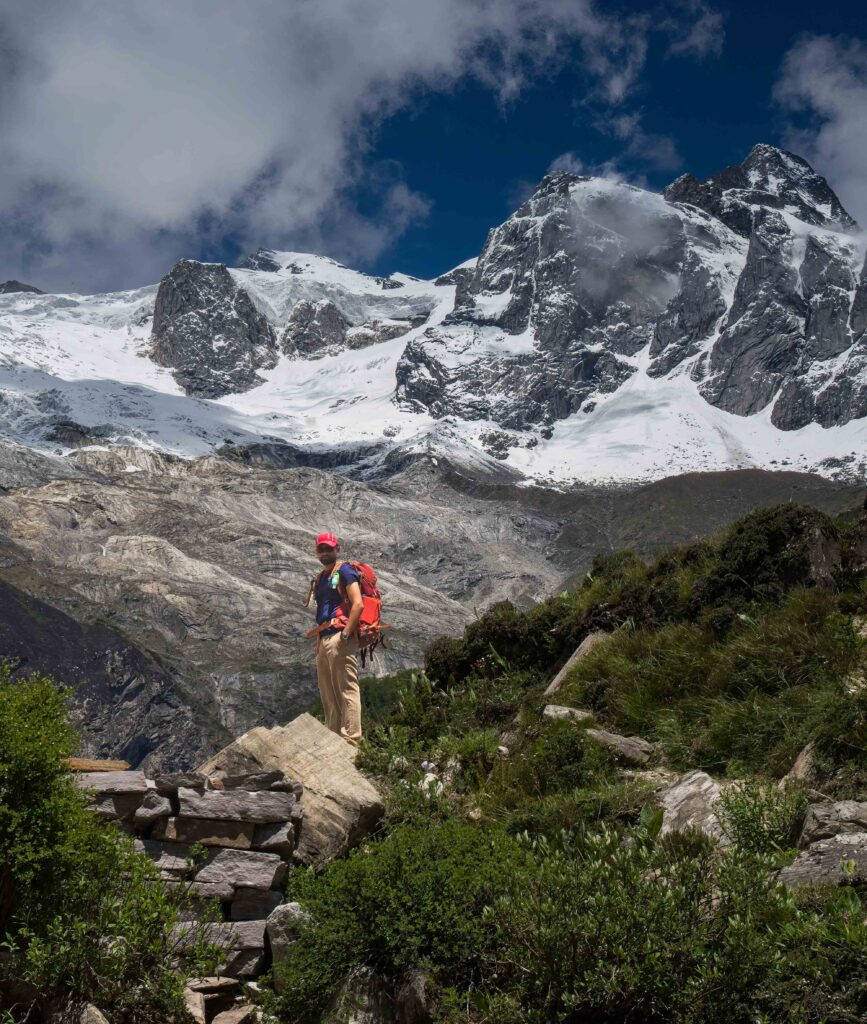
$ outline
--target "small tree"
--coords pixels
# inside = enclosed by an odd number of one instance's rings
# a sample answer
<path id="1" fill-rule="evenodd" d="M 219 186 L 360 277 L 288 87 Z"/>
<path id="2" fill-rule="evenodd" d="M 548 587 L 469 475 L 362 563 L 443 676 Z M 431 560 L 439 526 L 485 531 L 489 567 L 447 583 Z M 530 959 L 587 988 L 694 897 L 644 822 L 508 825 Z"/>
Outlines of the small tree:
<path id="1" fill-rule="evenodd" d="M 189 972 L 204 973 L 214 970 L 221 951 L 208 939 L 206 923 L 181 924 L 182 911 L 190 896 L 184 888 L 167 889 L 149 858 L 135 852 L 130 838 L 86 809 L 86 796 L 77 790 L 65 761 L 77 741 L 65 715 L 66 692 L 41 674 L 15 679 L 7 665 L 0 667 L 0 858 L 12 891 L 0 965 L 0 980 L 16 979 L 30 995 L 30 1004 L 70 1010 L 84 1001 L 94 1001 L 116 1021 L 150 1024 L 182 1011 L 184 979 Z M 8 1008 L 13 1017 L 25 1016 L 30 1006 Z"/>

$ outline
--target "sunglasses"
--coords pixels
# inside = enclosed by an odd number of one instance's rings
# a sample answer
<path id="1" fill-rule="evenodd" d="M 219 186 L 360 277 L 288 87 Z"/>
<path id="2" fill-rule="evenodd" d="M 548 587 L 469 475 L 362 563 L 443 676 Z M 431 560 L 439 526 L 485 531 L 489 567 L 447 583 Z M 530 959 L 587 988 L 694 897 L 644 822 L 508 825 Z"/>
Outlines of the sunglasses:
<path id="1" fill-rule="evenodd" d="M 328 552 L 334 551 L 336 549 L 329 545 L 318 545 L 316 549 L 317 553 Z"/>

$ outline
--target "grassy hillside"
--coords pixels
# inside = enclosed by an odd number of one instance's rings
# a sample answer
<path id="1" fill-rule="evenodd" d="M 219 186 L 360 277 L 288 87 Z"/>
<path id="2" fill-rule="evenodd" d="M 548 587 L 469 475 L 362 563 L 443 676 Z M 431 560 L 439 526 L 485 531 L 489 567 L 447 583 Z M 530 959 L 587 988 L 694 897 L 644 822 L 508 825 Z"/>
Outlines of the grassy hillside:
<path id="1" fill-rule="evenodd" d="M 597 559 L 578 585 L 526 611 L 502 602 L 468 626 L 462 638 L 441 638 L 428 649 L 425 671 L 366 683 L 367 738 L 359 761 L 388 791 L 389 819 L 376 840 L 319 875 L 296 873 L 288 893 L 311 915 L 289 957 L 277 969 L 284 984 L 271 1009 L 284 1021 L 315 1021 L 350 971 L 398 995 L 410 972 L 423 972 L 434 1019 L 443 1022 L 625 1022 L 856 1021 L 867 1015 L 867 894 L 858 886 L 793 892 L 775 884 L 775 870 L 792 859 L 808 798 L 867 799 L 867 635 L 867 521 L 851 515 L 835 520 L 812 508 L 787 505 L 750 514 L 712 540 L 671 550 L 648 566 L 629 551 Z M 652 793 L 677 773 L 694 767 L 731 782 L 718 811 L 728 842 L 723 848 L 698 832 L 662 835 Z M 587 725 L 648 739 L 655 745 L 647 765 L 628 769 L 586 732 Z M 542 690 L 582 639 L 596 630 L 607 634 L 549 701 Z M 776 786 L 808 741 L 815 747 L 811 785 Z M 552 721 L 541 714 L 550 701 L 591 712 L 586 722 Z"/>

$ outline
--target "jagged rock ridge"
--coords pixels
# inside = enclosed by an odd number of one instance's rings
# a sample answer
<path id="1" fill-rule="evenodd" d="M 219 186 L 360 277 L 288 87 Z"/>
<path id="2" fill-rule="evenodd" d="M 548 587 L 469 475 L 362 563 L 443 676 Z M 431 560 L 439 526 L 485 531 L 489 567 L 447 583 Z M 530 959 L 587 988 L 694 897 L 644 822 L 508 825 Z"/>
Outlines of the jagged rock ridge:
<path id="1" fill-rule="evenodd" d="M 490 234 L 471 278 L 459 282 L 454 311 L 437 327 L 409 343 L 398 368 L 397 400 L 437 415 L 491 420 L 514 431 L 537 427 L 545 434 L 557 420 L 591 409 L 600 398 L 617 390 L 639 369 L 656 378 L 679 371 L 696 379 L 707 402 L 744 417 L 772 407 L 772 423 L 785 430 L 816 422 L 828 427 L 867 415 L 867 280 L 861 235 L 825 181 L 800 158 L 768 146 L 756 146 L 743 163 L 701 182 L 685 174 L 659 196 L 627 185 L 562 172 L 549 176 L 517 213 Z"/>

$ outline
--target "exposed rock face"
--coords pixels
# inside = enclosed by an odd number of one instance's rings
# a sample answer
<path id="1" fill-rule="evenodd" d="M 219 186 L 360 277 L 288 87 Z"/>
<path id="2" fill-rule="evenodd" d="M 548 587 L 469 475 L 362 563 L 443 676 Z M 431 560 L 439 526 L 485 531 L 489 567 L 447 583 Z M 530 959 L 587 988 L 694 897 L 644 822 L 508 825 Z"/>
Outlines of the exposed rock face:
<path id="1" fill-rule="evenodd" d="M 702 183 L 689 174 L 682 175 L 664 191 L 665 198 L 672 202 L 685 203 L 704 209 L 743 237 L 749 237 L 752 229 L 752 212 L 764 208 L 784 210 L 793 214 L 806 223 L 814 226 L 853 228 L 855 224 L 824 179 L 814 171 L 806 161 L 796 155 L 765 144 L 756 145 L 742 164 L 729 166 Z"/>
<path id="2" fill-rule="evenodd" d="M 504 224 L 490 233 L 472 276 L 458 285 L 455 308 L 441 327 L 410 343 L 398 368 L 398 400 L 441 416 L 455 413 L 470 419 L 488 419 L 515 430 L 550 424 L 579 410 L 592 395 L 615 391 L 635 370 L 630 358 L 652 341 L 655 317 L 661 315 L 676 291 L 675 274 L 690 247 L 683 219 L 660 198 L 633 188 L 559 172 L 545 179 L 535 194 Z M 739 243 L 726 228 L 706 218 L 702 238 L 695 232 L 694 245 L 737 250 Z"/>
<path id="3" fill-rule="evenodd" d="M 266 316 L 257 310 L 247 292 L 236 284 L 226 267 L 221 264 L 204 264 L 191 260 L 180 260 L 161 281 L 154 308 L 151 357 L 157 364 L 174 369 L 175 378 L 188 394 L 211 398 L 249 389 L 261 381 L 256 371 L 276 362 L 276 343 L 273 329 Z"/>
<path id="4" fill-rule="evenodd" d="M 843 832 L 830 838 L 813 843 L 800 853 L 793 863 L 780 871 L 777 877 L 780 882 L 789 886 L 864 883 L 867 879 L 867 832 Z"/>
<path id="5" fill-rule="evenodd" d="M 656 799 L 663 811 L 661 835 L 693 828 L 716 840 L 726 841 L 713 808 L 721 793 L 721 787 L 711 776 L 700 770 L 693 770 L 677 779 L 658 793 Z"/>
<path id="6" fill-rule="evenodd" d="M 323 354 L 325 350 L 343 347 L 346 341 L 346 332 L 350 325 L 334 303 L 328 300 L 313 302 L 304 299 L 293 308 L 280 339 L 280 350 L 288 355 L 308 357 Z"/>
<path id="7" fill-rule="evenodd" d="M 384 486 L 372 486 L 313 469 L 260 469 L 211 458 L 188 463 L 136 448 L 80 452 L 66 459 L 17 459 L 20 449 L 0 447 L 0 480 L 7 466 L 12 489 L 0 495 L 0 654 L 19 661 L 21 671 L 42 670 L 72 685 L 72 716 L 84 738 L 81 754 L 123 759 L 156 773 L 190 768 L 251 727 L 285 721 L 309 705 L 317 694 L 312 643 L 304 638 L 312 614 L 303 604 L 315 565 L 309 541 L 325 524 L 345 538 L 347 553 L 375 565 L 385 592 L 387 620 L 395 625 L 389 649 L 375 658 L 373 671 L 380 673 L 420 664 L 425 648 L 437 634 L 458 635 L 474 611 L 505 597 L 520 605 L 555 591 L 569 571 L 583 571 L 601 548 L 632 547 L 643 554 L 717 530 L 737 514 L 793 497 L 836 512 L 852 507 L 864 493 L 795 474 L 728 473 L 680 478 L 633 492 L 596 490 L 569 496 L 504 487 L 473 496 L 478 484 L 425 461 L 415 463 Z M 201 789 L 194 778 L 178 784 Z"/>
<path id="8" fill-rule="evenodd" d="M 867 832 L 867 801 L 825 801 L 809 805 L 798 846 L 806 847 L 817 841 L 848 833 Z"/>
<path id="9" fill-rule="evenodd" d="M 0 294 L 26 293 L 33 294 L 45 294 L 42 290 L 36 287 L 13 279 L 10 279 L 0 284 Z"/>
<path id="10" fill-rule="evenodd" d="M 151 765 L 193 763 L 216 742 L 228 738 L 215 715 L 199 705 L 195 712 L 174 671 L 117 630 L 97 622 L 79 621 L 92 616 L 86 605 L 54 582 L 49 588 L 51 597 L 65 605 L 66 612 L 0 579 L 0 651 L 24 672 L 38 670 L 73 685 L 70 709 L 71 719 L 83 734 L 82 753 L 100 757 L 117 756 L 132 763 Z M 16 562 L 22 555 L 9 555 L 0 543 L 0 552 Z M 92 618 L 103 618 L 98 609 L 93 608 Z"/>
<path id="11" fill-rule="evenodd" d="M 380 795 L 370 782 L 354 767 L 355 749 L 308 714 L 303 714 L 284 727 L 253 729 L 202 765 L 199 770 L 209 775 L 229 774 L 242 767 L 248 770 L 275 769 L 302 779 L 304 783 L 304 826 L 293 856 L 301 863 L 321 865 L 344 851 L 370 832 L 383 813 L 384 808 Z"/>
<path id="12" fill-rule="evenodd" d="M 549 431 L 554 422 L 592 407 L 601 397 L 619 389 L 637 371 L 636 353 L 646 349 L 646 373 L 659 377 L 685 368 L 709 402 L 737 415 L 751 415 L 773 404 L 772 421 L 780 429 L 795 429 L 813 421 L 829 427 L 867 414 L 867 285 L 854 223 L 824 180 L 799 158 L 769 146 L 756 146 L 743 163 L 701 182 L 686 174 L 658 196 L 624 185 L 562 173 L 551 175 L 510 219 L 490 233 L 473 273 L 459 276 L 455 308 L 442 324 L 411 340 L 397 368 L 397 401 L 435 415 L 491 420 L 512 431 Z"/>

